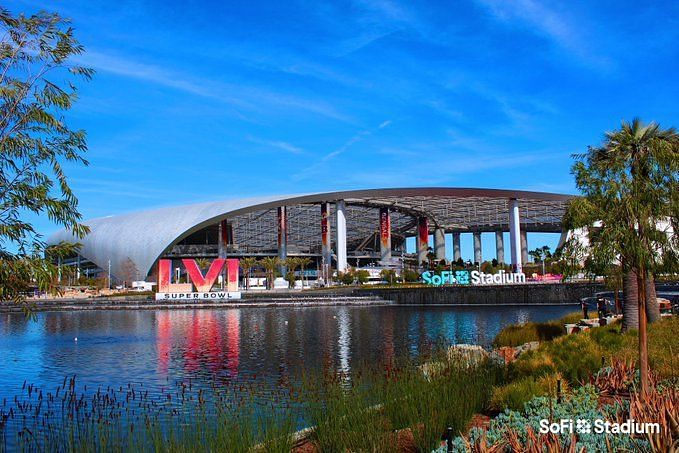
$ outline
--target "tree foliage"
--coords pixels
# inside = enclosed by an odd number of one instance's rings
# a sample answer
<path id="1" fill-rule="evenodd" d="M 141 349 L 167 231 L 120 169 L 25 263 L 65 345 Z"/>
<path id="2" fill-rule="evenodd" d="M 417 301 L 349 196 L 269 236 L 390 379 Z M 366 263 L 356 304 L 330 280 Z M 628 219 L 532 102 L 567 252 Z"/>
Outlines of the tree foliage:
<path id="1" fill-rule="evenodd" d="M 534 262 L 539 262 L 547 260 L 551 258 L 552 254 L 549 246 L 545 245 L 535 249 L 528 252 L 528 253 L 534 260 Z"/>
<path id="2" fill-rule="evenodd" d="M 257 262 L 264 268 L 266 272 L 267 285 L 269 289 L 273 289 L 274 282 L 276 269 L 280 266 L 281 260 L 277 257 L 264 257 Z"/>
<path id="3" fill-rule="evenodd" d="M 635 270 L 642 266 L 650 273 L 659 269 L 676 268 L 679 234 L 668 234 L 672 229 L 679 232 L 679 136 L 673 128 L 663 130 L 656 122 L 645 125 L 636 119 L 631 123 L 623 122 L 621 129 L 606 134 L 604 144 L 599 147 L 591 147 L 586 154 L 577 155 L 572 171 L 575 176 L 577 187 L 584 196 L 570 202 L 565 219 L 565 226 L 570 229 L 587 228 L 589 239 L 588 255 L 593 265 L 602 268 L 613 262 L 620 261 L 625 270 Z"/>
<path id="4" fill-rule="evenodd" d="M 120 271 L 118 277 L 126 286 L 131 286 L 133 281 L 139 280 L 139 275 L 140 273 L 136 265 L 132 259 L 128 257 L 122 262 Z M 205 263 L 197 263 L 200 268 L 206 268 Z"/>
<path id="5" fill-rule="evenodd" d="M 63 244 L 47 249 L 42 237 L 27 218 L 31 215 L 45 216 L 57 225 L 65 227 L 81 238 L 89 231 L 82 223 L 77 200 L 70 187 L 63 166 L 64 162 L 87 165 L 83 155 L 87 149 L 84 130 L 70 130 L 63 116 L 72 106 L 77 96 L 77 89 L 72 80 L 78 78 L 90 79 L 94 71 L 71 63 L 73 57 L 82 54 L 84 50 L 75 38 L 68 21 L 55 14 L 41 12 L 31 16 L 14 16 L 5 9 L 0 9 L 0 121 L 0 299 L 22 300 L 22 292 L 33 286 L 45 291 L 56 291 L 55 280 L 60 272 L 51 260 L 74 252 L 73 245 Z"/>
<path id="6" fill-rule="evenodd" d="M 586 154 L 576 156 L 576 162 L 573 167 L 577 187 L 584 196 L 573 200 L 568 207 L 565 218 L 565 226 L 570 229 L 584 228 L 588 233 L 589 244 L 588 253 L 589 266 L 598 269 L 611 269 L 610 263 L 619 262 L 624 274 L 636 276 L 636 285 L 628 278 L 625 284 L 625 324 L 638 315 L 641 394 L 648 388 L 648 361 L 646 323 L 648 314 L 647 295 L 653 295 L 648 286 L 652 283 L 652 276 L 660 270 L 677 269 L 679 241 L 679 135 L 674 128 L 663 129 L 656 123 L 643 124 L 638 118 L 630 122 L 623 122 L 620 129 L 606 133 L 603 144 L 599 147 L 590 147 Z M 633 295 L 639 297 L 636 307 L 631 303 Z"/>

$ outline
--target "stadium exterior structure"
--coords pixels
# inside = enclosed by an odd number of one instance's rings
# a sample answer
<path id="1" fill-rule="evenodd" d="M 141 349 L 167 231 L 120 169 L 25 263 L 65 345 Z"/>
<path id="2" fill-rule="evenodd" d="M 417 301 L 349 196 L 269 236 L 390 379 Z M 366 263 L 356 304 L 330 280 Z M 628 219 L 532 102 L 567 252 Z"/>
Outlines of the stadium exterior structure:
<path id="1" fill-rule="evenodd" d="M 460 234 L 469 233 L 474 237 L 474 261 L 481 262 L 481 233 L 495 232 L 497 261 L 511 263 L 518 271 L 527 260 L 527 232 L 563 233 L 561 224 L 567 203 L 574 196 L 550 193 L 478 188 L 387 188 L 238 199 L 162 208 L 94 219 L 84 222 L 91 231 L 82 241 L 74 238 L 68 230 L 60 230 L 48 238 L 48 245 L 65 241 L 82 243 L 80 254 L 67 263 L 94 273 L 110 269 L 111 274 L 120 280 L 135 278 L 128 275 L 133 268 L 137 279 L 153 275 L 158 259 L 205 258 L 238 258 L 248 256 L 308 256 L 314 260 L 321 276 L 331 268 L 341 271 L 346 270 L 351 259 L 364 264 L 373 263 L 395 267 L 403 264 L 406 237 L 415 237 L 417 264 L 425 261 L 432 252 L 438 261 L 446 256 L 445 235 L 452 234 L 453 260 L 460 258 Z M 511 261 L 505 261 L 503 234 L 507 230 L 510 234 Z"/>

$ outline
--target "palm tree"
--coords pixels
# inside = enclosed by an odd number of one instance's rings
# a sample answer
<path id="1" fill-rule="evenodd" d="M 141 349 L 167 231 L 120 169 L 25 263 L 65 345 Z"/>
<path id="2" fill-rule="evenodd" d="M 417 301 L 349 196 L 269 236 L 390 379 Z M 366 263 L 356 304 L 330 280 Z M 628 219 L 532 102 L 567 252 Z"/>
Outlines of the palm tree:
<path id="1" fill-rule="evenodd" d="M 275 270 L 279 267 L 280 263 L 280 259 L 277 257 L 265 257 L 257 262 L 265 269 L 266 273 L 267 283 L 268 289 L 272 289 L 274 280 Z"/>
<path id="2" fill-rule="evenodd" d="M 305 273 L 305 268 L 310 265 L 313 261 L 313 260 L 308 257 L 299 257 L 298 260 L 299 265 L 301 269 L 302 275 L 302 286 L 304 289 Z"/>
<path id="3" fill-rule="evenodd" d="M 661 319 L 658 300 L 656 292 L 654 279 L 652 273 L 648 273 L 648 280 L 646 286 L 646 313 L 648 322 L 651 323 L 655 322 Z"/>
<path id="4" fill-rule="evenodd" d="M 294 287 L 295 277 L 295 273 L 296 269 L 300 266 L 299 259 L 295 257 L 291 257 L 284 259 L 283 264 L 287 270 L 286 278 L 290 285 Z"/>
<path id="5" fill-rule="evenodd" d="M 662 129 L 654 122 L 645 125 L 636 117 L 631 123 L 623 122 L 620 130 L 607 133 L 605 146 L 596 150 L 596 160 L 602 165 L 625 165 L 629 169 L 628 174 L 632 187 L 633 194 L 653 195 L 654 191 L 652 185 L 659 183 L 653 179 L 653 173 L 657 172 L 656 166 L 663 167 L 666 160 L 670 167 L 677 167 L 676 159 L 679 159 L 679 135 L 674 128 Z M 638 288 L 632 292 L 630 300 L 632 304 L 640 297 L 637 303 L 645 305 L 645 316 L 648 322 L 653 322 L 660 319 L 659 308 L 655 294 L 653 273 L 648 270 L 640 274 L 635 272 Z M 641 235 L 646 231 L 654 230 L 658 219 L 645 209 L 640 209 L 635 227 Z M 650 202 L 668 202 L 671 200 L 656 199 L 650 198 Z M 633 327 L 641 327 L 636 324 L 632 324 Z M 650 244 L 647 248 L 651 249 Z"/>
<path id="6" fill-rule="evenodd" d="M 626 331 L 632 328 L 638 328 L 639 324 L 639 315 L 638 302 L 639 298 L 637 281 L 637 277 L 634 271 L 630 270 L 623 275 L 623 293 L 624 297 L 623 312 L 623 331 Z"/>
<path id="7" fill-rule="evenodd" d="M 566 218 L 570 226 L 591 228 L 598 221 L 602 227 L 590 230 L 590 255 L 596 263 L 610 263 L 618 259 L 626 275 L 625 315 L 629 316 L 625 322 L 626 327 L 633 326 L 634 295 L 638 298 L 637 310 L 639 333 L 639 354 L 642 394 L 648 390 L 648 357 L 646 327 L 648 309 L 653 320 L 657 308 L 652 302 L 647 304 L 651 275 L 662 265 L 661 260 L 676 267 L 679 236 L 657 230 L 659 223 L 670 221 L 676 232 L 679 224 L 679 135 L 673 128 L 663 129 L 656 123 L 644 124 L 635 118 L 631 123 L 623 121 L 621 129 L 607 133 L 602 146 L 589 149 L 588 153 L 578 156 L 573 169 L 577 186 L 585 196 L 569 203 Z"/>
<path id="8" fill-rule="evenodd" d="M 197 265 L 201 271 L 204 271 L 209 268 L 213 261 L 207 258 L 196 258 L 195 261 Z"/>
<path id="9" fill-rule="evenodd" d="M 246 290 L 250 290 L 250 284 L 251 272 L 254 267 L 258 264 L 258 260 L 254 257 L 247 257 L 240 259 L 239 263 L 242 270 L 246 278 Z"/>

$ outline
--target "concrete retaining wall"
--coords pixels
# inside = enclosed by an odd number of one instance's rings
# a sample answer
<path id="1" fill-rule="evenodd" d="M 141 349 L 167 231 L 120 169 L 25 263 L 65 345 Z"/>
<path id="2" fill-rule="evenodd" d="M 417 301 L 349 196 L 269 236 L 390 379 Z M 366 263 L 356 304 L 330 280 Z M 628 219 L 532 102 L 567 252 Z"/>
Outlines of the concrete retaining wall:
<path id="1" fill-rule="evenodd" d="M 600 284 L 594 283 L 565 283 L 537 284 L 525 283 L 527 284 L 488 286 L 451 286 L 429 287 L 393 288 L 362 288 L 355 291 L 355 295 L 368 294 L 392 301 L 399 304 L 436 305 L 454 304 L 459 305 L 486 305 L 519 304 L 533 305 L 540 304 L 578 304 L 580 298 L 591 296 L 598 291 L 603 291 L 604 287 Z"/>

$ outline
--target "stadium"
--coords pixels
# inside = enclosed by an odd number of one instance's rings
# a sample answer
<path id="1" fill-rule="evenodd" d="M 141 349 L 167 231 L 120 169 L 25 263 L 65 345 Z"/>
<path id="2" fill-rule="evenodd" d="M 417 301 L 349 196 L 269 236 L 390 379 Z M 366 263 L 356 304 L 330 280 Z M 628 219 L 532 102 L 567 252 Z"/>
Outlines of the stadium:
<path id="1" fill-rule="evenodd" d="M 291 195 L 268 196 L 168 207 L 88 220 L 90 232 L 84 239 L 75 239 L 68 230 L 58 231 L 48 239 L 48 245 L 64 241 L 81 243 L 80 254 L 62 262 L 91 277 L 107 272 L 119 281 L 133 278 L 154 281 L 158 260 L 169 259 L 182 273 L 181 258 L 235 258 L 275 256 L 283 260 L 289 257 L 308 257 L 318 277 L 326 277 L 334 271 L 344 272 L 349 266 L 375 266 L 399 268 L 407 264 L 418 266 L 431 255 L 437 260 L 461 258 L 461 234 L 473 235 L 474 262 L 482 262 L 481 233 L 494 233 L 497 262 L 511 264 L 516 271 L 528 261 L 527 235 L 531 233 L 562 233 L 562 218 L 571 195 L 511 190 L 468 188 L 388 188 Z M 505 258 L 504 232 L 509 232 L 509 256 Z M 406 245 L 410 237 L 415 239 L 414 254 Z M 453 251 L 446 251 L 446 242 L 452 245 Z"/>

